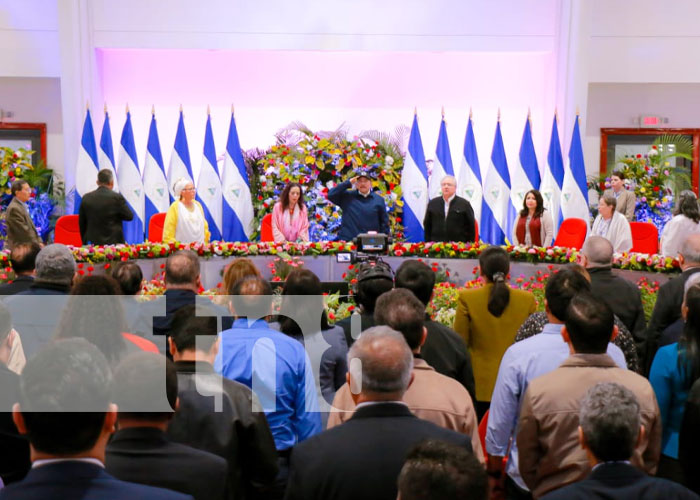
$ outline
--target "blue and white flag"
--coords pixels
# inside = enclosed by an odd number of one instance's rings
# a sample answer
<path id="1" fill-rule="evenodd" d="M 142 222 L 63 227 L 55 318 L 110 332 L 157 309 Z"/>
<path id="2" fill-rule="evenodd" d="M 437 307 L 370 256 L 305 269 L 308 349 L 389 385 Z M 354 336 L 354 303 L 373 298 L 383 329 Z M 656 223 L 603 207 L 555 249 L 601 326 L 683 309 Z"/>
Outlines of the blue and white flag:
<path id="1" fill-rule="evenodd" d="M 563 219 L 572 218 L 579 218 L 584 220 L 588 226 L 590 222 L 590 214 L 588 202 L 588 192 L 584 159 L 580 135 L 579 118 L 577 114 L 568 156 L 569 161 L 564 176 L 561 198 L 561 207 Z"/>
<path id="2" fill-rule="evenodd" d="M 441 181 L 447 175 L 455 176 L 451 156 L 449 142 L 446 130 L 446 123 L 443 115 L 441 122 L 436 150 L 436 156 L 432 171 L 430 178 L 429 195 L 430 199 L 441 196 Z"/>
<path id="3" fill-rule="evenodd" d="M 115 161 L 109 116 L 105 107 L 105 119 L 102 130 L 98 153 L 98 164 L 99 170 L 108 169 L 112 171 L 114 180 L 114 185 L 113 190 L 118 192 L 118 185 L 116 173 Z"/>
<path id="4" fill-rule="evenodd" d="M 222 240 L 227 241 L 248 241 L 254 229 L 252 225 L 254 214 L 249 180 L 239 141 L 234 115 L 232 110 L 229 132 L 226 146 L 222 176 L 223 211 L 222 216 Z"/>
<path id="5" fill-rule="evenodd" d="M 197 184 L 196 198 L 202 206 L 207 223 L 209 227 L 210 235 L 210 241 L 220 241 L 222 237 L 222 193 L 221 182 L 217 167 L 215 147 L 211 123 L 211 117 L 208 115 L 206 124 L 202 163 Z"/>
<path id="6" fill-rule="evenodd" d="M 475 219 L 481 228 L 481 213 L 483 193 L 482 186 L 482 180 L 473 129 L 471 113 L 470 114 L 464 144 L 462 160 L 458 177 L 458 182 L 457 195 L 464 197 L 471 205 L 474 212 Z"/>
<path id="7" fill-rule="evenodd" d="M 483 186 L 484 190 L 482 208 L 482 228 L 480 232 L 481 239 L 493 245 L 501 245 L 510 240 L 512 233 L 512 228 L 516 213 L 510 197 L 510 177 L 501 133 L 499 120 L 496 130 L 491 157 L 491 164 L 486 174 Z"/>
<path id="8" fill-rule="evenodd" d="M 409 138 L 408 149 L 404 162 L 401 179 L 401 186 L 404 204 L 403 211 L 404 235 L 407 242 L 418 242 L 423 241 L 425 236 L 423 223 L 425 216 L 428 200 L 428 181 L 427 168 L 420 133 L 417 121 L 417 114 L 415 114 Z"/>
<path id="9" fill-rule="evenodd" d="M 541 185 L 541 193 L 543 197 L 544 206 L 549 212 L 552 218 L 554 225 L 554 233 L 556 233 L 562 220 L 562 215 L 560 205 L 561 194 L 564 178 L 564 167 L 563 158 L 558 131 L 557 119 L 555 114 L 553 121 L 549 150 L 547 157 L 547 166 L 544 173 L 544 178 Z"/>
<path id="10" fill-rule="evenodd" d="M 511 201 L 518 211 L 523 207 L 526 193 L 533 189 L 539 190 L 540 186 L 540 174 L 532 137 L 530 117 L 529 112 L 528 114 L 519 152 L 519 159 L 511 173 Z"/>
<path id="11" fill-rule="evenodd" d="M 78 215 L 81 199 L 86 193 L 96 189 L 96 185 L 98 168 L 98 160 L 97 149 L 92 122 L 89 109 L 86 114 L 78 155 L 76 167 L 75 184 L 74 213 Z"/>
<path id="12" fill-rule="evenodd" d="M 150 220 L 153 214 L 167 212 L 170 202 L 168 187 L 159 140 L 154 112 L 153 112 L 150 126 L 143 172 L 143 183 L 145 195 L 145 212 L 144 221 L 147 234 Z"/>
<path id="13" fill-rule="evenodd" d="M 173 186 L 176 181 L 181 178 L 185 178 L 194 183 L 188 145 L 184 122 L 184 116 L 181 108 L 174 146 L 170 161 L 169 167 L 167 173 L 167 180 L 171 203 L 177 198 L 174 193 Z"/>
<path id="14" fill-rule="evenodd" d="M 119 160 L 117 171 L 118 181 L 122 188 L 121 191 L 134 215 L 132 220 L 123 222 L 124 235 L 126 243 L 131 244 L 144 243 L 144 208 L 145 198 L 142 180 L 139 169 L 130 115 L 128 110 L 121 138 Z"/>

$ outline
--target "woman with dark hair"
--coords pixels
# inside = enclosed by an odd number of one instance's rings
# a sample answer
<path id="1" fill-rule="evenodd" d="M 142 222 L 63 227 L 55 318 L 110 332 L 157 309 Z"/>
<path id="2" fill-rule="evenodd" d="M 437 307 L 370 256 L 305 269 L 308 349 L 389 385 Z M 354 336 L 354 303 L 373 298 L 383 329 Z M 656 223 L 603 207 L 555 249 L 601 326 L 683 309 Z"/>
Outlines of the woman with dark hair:
<path id="1" fill-rule="evenodd" d="M 336 392 L 346 381 L 348 348 L 343 329 L 338 326 L 329 325 L 323 301 L 323 295 L 320 279 L 309 269 L 298 268 L 289 273 L 284 284 L 282 293 L 283 297 L 280 313 L 280 331 L 304 344 L 314 370 L 320 367 L 314 378 L 319 379 L 322 396 L 330 405 Z"/>
<path id="2" fill-rule="evenodd" d="M 611 174 L 610 181 L 610 189 L 605 190 L 603 194 L 604 196 L 608 195 L 614 197 L 616 200 L 615 208 L 617 212 L 622 214 L 630 222 L 634 221 L 635 215 L 636 197 L 633 190 L 627 190 L 624 182 L 626 177 L 623 171 L 616 170 Z"/>
<path id="3" fill-rule="evenodd" d="M 272 226 L 274 241 L 279 242 L 289 241 L 294 242 L 300 241 L 305 242 L 309 242 L 309 225 L 307 208 L 304 203 L 301 185 L 295 182 L 290 182 L 283 190 L 280 196 L 280 200 L 274 205 L 272 215 Z"/>
<path id="4" fill-rule="evenodd" d="M 663 428 L 662 439 L 662 449 L 657 476 L 684 483 L 683 476 L 678 460 L 679 452 L 679 437 L 685 406 L 689 391 L 694 382 L 700 378 L 700 279 L 690 278 L 685 286 L 685 294 L 681 310 L 684 323 L 681 339 L 677 342 L 660 348 L 654 358 L 649 377 L 650 382 L 655 392 L 660 411 Z"/>
<path id="5" fill-rule="evenodd" d="M 513 236 L 514 244 L 519 245 L 543 247 L 547 247 L 551 245 L 553 238 L 553 221 L 548 211 L 544 208 L 544 204 L 542 196 L 538 190 L 532 189 L 526 193 L 523 203 L 523 208 L 520 212 L 515 222 Z"/>
<path id="6" fill-rule="evenodd" d="M 672 219 L 665 224 L 661 237 L 661 253 L 666 256 L 672 257 L 676 257 L 682 243 L 689 235 L 700 233 L 700 211 L 697 198 L 694 192 L 689 190 L 685 190 L 680 193 Z"/>
<path id="7" fill-rule="evenodd" d="M 80 337 L 89 341 L 101 350 L 110 363 L 114 366 L 126 355 L 141 350 L 159 353 L 157 346 L 144 338 L 129 333 L 125 333 L 126 325 L 121 301 L 116 300 L 120 292 L 119 284 L 113 278 L 102 275 L 82 277 L 72 287 L 68 301 L 59 321 L 55 334 L 55 339 L 62 339 Z"/>
<path id="8" fill-rule="evenodd" d="M 463 290 L 459 293 L 454 324 L 454 329 L 466 342 L 471 355 L 475 381 L 477 414 L 480 419 L 489 407 L 501 359 L 507 348 L 513 343 L 517 330 L 529 315 L 535 312 L 535 298 L 530 292 L 510 288 L 507 283 L 509 268 L 509 256 L 502 247 L 492 246 L 483 251 L 479 257 L 479 274 L 484 283 L 483 287 Z"/>

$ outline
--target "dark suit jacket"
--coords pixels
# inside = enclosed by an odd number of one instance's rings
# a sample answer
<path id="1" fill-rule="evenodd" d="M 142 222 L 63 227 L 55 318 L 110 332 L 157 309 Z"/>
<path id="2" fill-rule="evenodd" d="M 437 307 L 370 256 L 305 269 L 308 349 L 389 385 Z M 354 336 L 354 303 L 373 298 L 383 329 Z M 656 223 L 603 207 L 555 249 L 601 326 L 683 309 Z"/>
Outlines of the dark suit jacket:
<path id="1" fill-rule="evenodd" d="M 407 453 L 416 444 L 426 439 L 444 440 L 471 450 L 470 437 L 439 427 L 432 423 L 415 417 L 405 405 L 397 403 L 380 403 L 359 407 L 351 419 L 345 423 L 305 440 L 294 447 L 291 457 L 289 481 L 285 498 L 289 500 L 319 500 L 323 499 L 346 500 L 384 500 L 395 499 L 397 494 L 397 479 Z"/>
<path id="2" fill-rule="evenodd" d="M 473 402 L 476 402 L 475 384 L 470 355 L 465 342 L 455 331 L 448 327 L 432 320 L 426 314 L 425 326 L 428 333 L 424 344 L 421 349 L 421 357 L 433 368 L 439 373 L 452 378 L 461 383 L 471 395 Z"/>
<path id="3" fill-rule="evenodd" d="M 0 285 L 0 299 L 5 296 L 15 295 L 24 291 L 28 289 L 32 285 L 34 281 L 34 277 L 32 276 L 23 275 L 18 277 L 10 283 Z"/>
<path id="4" fill-rule="evenodd" d="M 450 204 L 448 213 L 446 218 L 444 213 L 445 207 L 445 201 L 441 196 L 431 200 L 428 204 L 424 220 L 424 241 L 451 241 L 472 242 L 475 238 L 475 222 L 473 209 L 467 200 L 456 195 Z"/>
<path id="5" fill-rule="evenodd" d="M 671 500 L 678 499 L 698 499 L 697 495 L 680 485 L 671 481 L 649 476 L 642 471 L 630 465 L 622 463 L 599 464 L 587 478 L 551 492 L 541 497 L 544 500 L 572 500 L 609 499 L 622 500 L 655 499 Z"/>
<path id="6" fill-rule="evenodd" d="M 0 476 L 5 484 L 20 480 L 25 476 L 31 466 L 29 452 L 29 443 L 24 436 L 19 434 L 12 420 L 11 412 L 13 404 L 19 400 L 19 376 L 7 368 L 4 364 L 0 363 Z"/>
<path id="7" fill-rule="evenodd" d="M 0 491 L 0 500 L 66 500 L 70 499 L 91 500 L 138 500 L 142 499 L 157 500 L 192 500 L 191 496 L 163 489 L 121 481 L 111 476 L 100 467 L 93 464 L 76 461 L 69 461 L 45 465 L 31 470 L 23 481 L 8 486 Z"/>
<path id="8" fill-rule="evenodd" d="M 225 498 L 228 473 L 226 460 L 216 455 L 181 444 L 169 441 L 164 432 L 158 429 L 145 427 L 124 429 L 116 432 L 107 446 L 105 465 L 107 472 L 120 480 L 164 488 L 191 495 L 197 500 L 221 500 Z"/>
<path id="9" fill-rule="evenodd" d="M 35 242 L 41 244 L 42 240 L 39 236 L 26 208 L 20 201 L 13 197 L 6 210 L 5 215 L 7 235 L 5 244 L 5 248 L 9 250 L 15 245 L 22 243 L 30 243 Z"/>
<path id="10" fill-rule="evenodd" d="M 95 190 L 85 194 L 80 204 L 79 213 L 79 226 L 83 244 L 105 245 L 109 244 L 124 243 L 123 229 L 122 222 L 132 220 L 134 216 L 125 199 L 122 195 L 104 186 L 100 186 Z"/>
<path id="11" fill-rule="evenodd" d="M 343 330 L 345 336 L 346 342 L 348 349 L 350 348 L 356 339 L 353 338 L 351 329 L 352 315 L 337 322 L 336 321 L 336 326 L 340 326 Z M 361 328 L 360 332 L 361 332 L 375 325 L 373 314 L 360 314 Z"/>
<path id="12" fill-rule="evenodd" d="M 685 484 L 694 491 L 700 494 L 700 476 L 697 471 L 700 471 L 700 455 L 698 451 L 700 448 L 700 380 L 694 383 L 688 394 L 679 437 L 679 460 L 684 472 L 685 478 Z"/>

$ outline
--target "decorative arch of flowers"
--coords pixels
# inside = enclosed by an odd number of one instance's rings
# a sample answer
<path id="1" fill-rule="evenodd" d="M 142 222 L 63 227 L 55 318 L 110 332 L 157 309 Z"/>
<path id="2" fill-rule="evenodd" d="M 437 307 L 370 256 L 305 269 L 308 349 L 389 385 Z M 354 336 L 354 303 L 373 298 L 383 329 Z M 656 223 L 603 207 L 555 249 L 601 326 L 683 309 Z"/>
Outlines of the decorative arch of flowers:
<path id="1" fill-rule="evenodd" d="M 403 126 L 397 127 L 394 136 L 376 131 L 366 131 L 350 138 L 343 126 L 332 132 L 314 132 L 304 125 L 297 122 L 278 132 L 276 144 L 264 151 L 254 150 L 246 152 L 246 157 L 255 213 L 254 227 L 259 228 L 263 217 L 271 212 L 285 186 L 291 182 L 297 182 L 302 186 L 310 220 L 310 240 L 315 241 L 331 241 L 335 239 L 341 222 L 342 211 L 326 199 L 329 189 L 352 176 L 355 169 L 361 168 L 369 170 L 373 176 L 373 189 L 384 198 L 387 208 L 392 234 L 397 240 L 403 238 L 402 212 L 403 202 L 401 198 L 400 176 L 404 161 L 403 142 L 409 130 Z"/>

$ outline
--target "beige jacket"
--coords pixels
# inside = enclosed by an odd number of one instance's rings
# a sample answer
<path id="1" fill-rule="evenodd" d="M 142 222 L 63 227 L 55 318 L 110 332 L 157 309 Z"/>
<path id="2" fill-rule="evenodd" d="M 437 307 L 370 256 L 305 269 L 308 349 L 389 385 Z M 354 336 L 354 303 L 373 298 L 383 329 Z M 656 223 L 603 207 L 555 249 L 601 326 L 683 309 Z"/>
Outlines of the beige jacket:
<path id="1" fill-rule="evenodd" d="M 641 412 L 641 421 L 646 431 L 645 437 L 635 451 L 631 461 L 634 465 L 653 475 L 656 470 L 660 455 L 662 428 L 660 414 L 654 392 L 648 380 L 633 372 L 619 368 L 607 354 L 576 354 L 569 357 L 559 368 L 532 381 L 523 397 L 517 437 L 520 474 L 536 499 L 550 491 L 582 479 L 590 473 L 591 469 L 585 453 L 578 441 L 579 409 L 581 400 L 589 388 L 600 382 L 613 382 L 625 386 L 635 394 L 639 401 Z"/>
<path id="2" fill-rule="evenodd" d="M 630 223 L 635 220 L 635 214 L 636 196 L 633 191 L 630 191 L 626 189 L 622 189 L 617 199 L 616 211 L 624 215 Z M 614 196 L 614 193 L 612 189 L 604 190 L 604 195 Z"/>
<path id="3" fill-rule="evenodd" d="M 439 426 L 470 436 L 473 452 L 480 462 L 485 463 L 484 455 L 478 433 L 478 424 L 471 397 L 465 388 L 456 380 L 438 373 L 422 359 L 416 358 L 414 364 L 414 380 L 404 396 L 403 400 L 417 417 L 434 423 Z M 329 429 L 345 422 L 351 418 L 356 408 L 347 383 L 336 392 L 327 426 Z"/>

